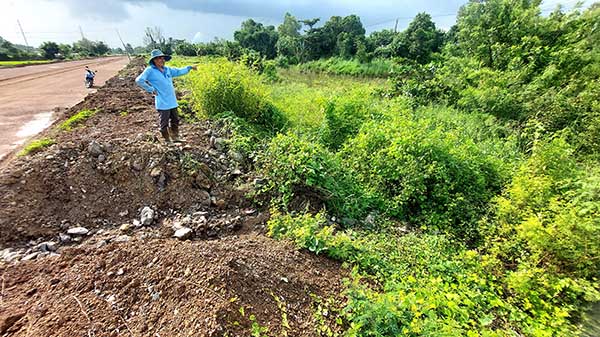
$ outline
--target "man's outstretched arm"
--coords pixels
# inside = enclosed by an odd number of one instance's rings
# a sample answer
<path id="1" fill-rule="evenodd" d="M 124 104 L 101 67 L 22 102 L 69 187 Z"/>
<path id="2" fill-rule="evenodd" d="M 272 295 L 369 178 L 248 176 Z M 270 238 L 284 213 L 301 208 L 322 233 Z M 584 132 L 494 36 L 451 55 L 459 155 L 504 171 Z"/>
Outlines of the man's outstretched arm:
<path id="1" fill-rule="evenodd" d="M 188 67 L 178 68 L 171 68 L 171 73 L 172 77 L 176 77 L 184 75 L 188 73 L 192 70 L 196 70 L 196 66 L 186 66 Z"/>

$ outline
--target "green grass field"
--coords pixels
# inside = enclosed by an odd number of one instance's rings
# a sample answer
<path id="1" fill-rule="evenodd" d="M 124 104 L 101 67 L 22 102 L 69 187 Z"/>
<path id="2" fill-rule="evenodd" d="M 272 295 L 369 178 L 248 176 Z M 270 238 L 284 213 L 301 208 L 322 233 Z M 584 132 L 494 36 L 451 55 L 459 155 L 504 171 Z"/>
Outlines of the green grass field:
<path id="1" fill-rule="evenodd" d="M 0 67 L 8 67 L 21 66 L 39 64 L 44 64 L 54 62 L 54 60 L 26 60 L 24 61 L 0 61 Z"/>

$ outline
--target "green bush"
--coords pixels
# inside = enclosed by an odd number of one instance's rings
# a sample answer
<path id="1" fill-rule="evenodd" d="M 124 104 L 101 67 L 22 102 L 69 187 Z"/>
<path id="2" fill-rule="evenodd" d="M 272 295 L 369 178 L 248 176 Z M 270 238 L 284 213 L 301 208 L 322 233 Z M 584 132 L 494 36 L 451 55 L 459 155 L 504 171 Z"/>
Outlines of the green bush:
<path id="1" fill-rule="evenodd" d="M 591 280 L 596 279 L 600 273 L 600 207 L 600 173 L 597 169 L 581 168 L 573 157 L 573 148 L 562 138 L 556 138 L 550 141 L 544 141 L 535 145 L 532 156 L 520 168 L 508 189 L 506 196 L 498 199 L 498 211 L 499 233 L 494 234 L 504 240 L 498 253 L 509 263 L 536 261 L 536 265 L 556 273 Z"/>
<path id="2" fill-rule="evenodd" d="M 335 155 L 320 145 L 301 138 L 293 134 L 280 134 L 271 139 L 269 146 L 263 155 L 261 170 L 269 181 L 266 191 L 274 192 L 281 204 L 287 207 L 295 197 L 308 199 L 327 206 L 333 213 L 337 213 L 347 217 L 358 217 L 364 215 L 369 206 L 367 199 L 359 189 L 356 183 L 344 171 Z"/>
<path id="3" fill-rule="evenodd" d="M 326 102 L 323 110 L 325 119 L 320 131 L 320 141 L 329 148 L 333 150 L 339 149 L 346 140 L 356 135 L 364 122 L 368 120 L 376 119 L 375 112 L 372 112 L 371 103 L 368 97 L 370 95 L 363 91 L 355 91 L 339 97 L 332 98 Z"/>
<path id="4" fill-rule="evenodd" d="M 186 82 L 192 91 L 191 96 L 195 108 L 209 116 L 215 116 L 227 112 L 231 112 L 236 116 L 273 132 L 281 130 L 287 123 L 284 115 L 271 103 L 265 86 L 261 81 L 260 77 L 247 68 L 223 59 L 218 59 L 202 65 L 201 70 L 188 76 Z"/>
<path id="5" fill-rule="evenodd" d="M 519 169 L 508 188 L 505 195 L 497 199 L 496 219 L 486 240 L 489 254 L 501 262 L 494 273 L 501 276 L 507 290 L 512 295 L 510 302 L 529 311 L 537 320 L 526 332 L 533 335 L 535 330 L 546 325 L 550 327 L 576 324 L 587 301 L 600 301 L 598 278 L 600 274 L 600 200 L 600 172 L 595 168 L 580 167 L 573 157 L 573 148 L 561 137 L 546 141 L 539 141 L 534 145 L 532 155 Z M 545 316 L 552 310 L 556 313 L 550 318 Z"/>
<path id="6" fill-rule="evenodd" d="M 486 213 L 489 200 L 499 193 L 510 169 L 501 159 L 515 160 L 516 146 L 513 141 L 496 138 L 495 127 L 485 131 L 484 125 L 475 126 L 478 119 L 441 109 L 419 110 L 416 114 L 407 112 L 388 121 L 366 123 L 356 137 L 345 144 L 340 154 L 344 164 L 367 190 L 384 200 L 386 213 L 393 217 L 405 220 L 419 227 L 451 233 L 469 242 L 479 238 L 479 230 L 475 224 L 480 217 Z"/>
<path id="7" fill-rule="evenodd" d="M 534 336 L 575 335 L 577 329 L 568 316 L 577 312 L 579 308 L 549 303 L 546 307 L 535 307 L 524 301 L 515 301 L 513 291 L 517 281 L 498 278 L 498 261 L 492 257 L 457 245 L 443 235 L 413 234 L 398 236 L 392 233 L 348 230 L 340 231 L 328 224 L 323 213 L 314 215 L 306 214 L 295 216 L 274 211 L 268 223 L 269 235 L 277 239 L 290 239 L 300 247 L 349 263 L 353 268 L 353 280 L 348 286 L 346 293 L 348 300 L 344 309 L 345 320 L 350 324 L 346 336 L 509 336 L 517 334 Z M 573 285 L 560 280 L 551 280 L 542 273 L 533 269 L 527 272 L 532 281 L 542 280 L 555 285 L 554 296 L 561 296 L 561 291 Z M 535 287 L 525 290 L 526 284 L 521 282 L 525 296 L 535 302 L 539 293 Z"/>

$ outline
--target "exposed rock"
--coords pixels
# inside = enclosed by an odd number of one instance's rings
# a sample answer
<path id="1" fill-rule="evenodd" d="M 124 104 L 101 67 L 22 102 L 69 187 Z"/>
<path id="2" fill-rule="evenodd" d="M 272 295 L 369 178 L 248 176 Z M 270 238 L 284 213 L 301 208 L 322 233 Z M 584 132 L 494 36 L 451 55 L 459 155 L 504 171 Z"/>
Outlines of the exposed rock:
<path id="1" fill-rule="evenodd" d="M 155 211 L 151 208 L 147 206 L 143 208 L 141 212 L 140 221 L 143 226 L 148 226 L 152 224 L 154 220 L 155 212 Z"/>
<path id="2" fill-rule="evenodd" d="M 23 254 L 10 248 L 8 248 L 3 250 L 0 254 L 0 255 L 5 262 L 10 262 L 18 260 L 22 257 Z"/>
<path id="3" fill-rule="evenodd" d="M 64 243 L 68 243 L 72 241 L 72 240 L 71 236 L 68 235 L 60 232 L 59 237 L 60 242 Z"/>
<path id="4" fill-rule="evenodd" d="M 138 171 L 142 171 L 144 167 L 144 165 L 142 161 L 138 159 L 136 159 L 131 162 L 131 166 L 134 170 Z"/>
<path id="5" fill-rule="evenodd" d="M 47 242 L 43 242 L 39 244 L 36 246 L 36 250 L 40 252 L 55 252 L 57 249 L 57 245 L 55 242 L 49 241 Z"/>
<path id="6" fill-rule="evenodd" d="M 67 234 L 74 235 L 86 235 L 90 232 L 89 231 L 87 228 L 83 227 L 76 227 L 68 229 Z"/>
<path id="7" fill-rule="evenodd" d="M 118 243 L 129 242 L 131 238 L 130 236 L 126 235 L 120 235 L 113 239 L 112 241 Z"/>
<path id="8" fill-rule="evenodd" d="M 22 261 L 28 261 L 36 259 L 40 253 L 38 252 L 34 252 L 27 255 L 22 258 Z"/>
<path id="9" fill-rule="evenodd" d="M 198 201 L 200 205 L 207 207 L 211 205 L 211 196 L 209 192 L 204 190 L 199 192 Z"/>
<path id="10" fill-rule="evenodd" d="M 183 240 L 190 239 L 193 235 L 193 231 L 191 228 L 185 227 L 183 227 L 175 231 L 174 236 L 175 237 L 181 240 Z"/>
<path id="11" fill-rule="evenodd" d="M 88 148 L 88 152 L 94 157 L 98 157 L 104 153 L 104 149 L 102 145 L 99 143 L 95 141 L 93 141 L 89 143 Z"/>
<path id="12" fill-rule="evenodd" d="M 162 173 L 162 169 L 159 167 L 155 167 L 151 170 L 150 175 L 151 177 L 155 178 L 161 175 Z"/>
<path id="13" fill-rule="evenodd" d="M 225 149 L 226 145 L 226 140 L 222 138 L 215 138 L 214 141 L 214 148 L 219 151 L 223 151 Z"/>
<path id="14" fill-rule="evenodd" d="M 199 170 L 196 174 L 195 178 L 195 182 L 197 186 L 201 188 L 207 190 L 211 188 L 211 181 L 209 177 L 207 177 L 205 173 L 201 170 Z"/>

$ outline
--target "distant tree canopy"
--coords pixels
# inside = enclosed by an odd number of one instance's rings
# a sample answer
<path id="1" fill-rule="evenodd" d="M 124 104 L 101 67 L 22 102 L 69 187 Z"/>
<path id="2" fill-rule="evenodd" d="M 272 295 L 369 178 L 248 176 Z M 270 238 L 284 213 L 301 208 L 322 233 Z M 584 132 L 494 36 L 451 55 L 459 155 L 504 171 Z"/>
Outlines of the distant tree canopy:
<path id="1" fill-rule="evenodd" d="M 101 41 L 93 41 L 83 38 L 73 44 L 72 52 L 77 54 L 81 56 L 101 56 L 109 53 L 110 49 L 107 44 Z"/>
<path id="2" fill-rule="evenodd" d="M 234 38 L 242 47 L 255 50 L 259 52 L 264 56 L 270 59 L 275 58 L 277 54 L 276 46 L 278 38 L 278 34 L 274 26 L 264 26 L 260 23 L 258 23 L 251 19 L 242 22 L 241 29 L 234 33 Z"/>
<path id="3" fill-rule="evenodd" d="M 43 55 L 45 59 L 54 59 L 60 52 L 59 46 L 57 43 L 53 42 L 44 42 L 40 47 L 40 48 L 44 53 Z"/>
<path id="4" fill-rule="evenodd" d="M 6 61 L 21 60 L 34 59 L 39 57 L 32 48 L 28 48 L 24 46 L 16 45 L 0 37 L 0 61 Z"/>
<path id="5" fill-rule="evenodd" d="M 282 24 L 275 29 L 271 26 L 265 26 L 250 19 L 242 23 L 241 29 L 234 33 L 235 41 L 239 43 L 242 48 L 251 49 L 259 52 L 267 58 L 283 57 L 290 63 L 299 63 L 322 58 L 337 57 L 348 59 L 355 57 L 362 61 L 367 61 L 374 57 L 401 57 L 415 60 L 420 63 L 427 63 L 433 53 L 440 51 L 445 41 L 445 34 L 435 26 L 430 15 L 423 13 L 418 14 L 405 31 L 399 33 L 389 30 L 374 32 L 367 38 L 365 29 L 358 15 L 350 15 L 345 17 L 333 16 L 320 27 L 316 27 L 319 18 L 301 20 L 286 12 Z"/>

